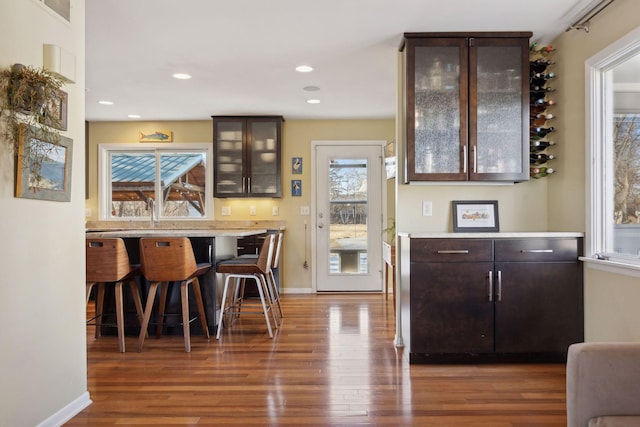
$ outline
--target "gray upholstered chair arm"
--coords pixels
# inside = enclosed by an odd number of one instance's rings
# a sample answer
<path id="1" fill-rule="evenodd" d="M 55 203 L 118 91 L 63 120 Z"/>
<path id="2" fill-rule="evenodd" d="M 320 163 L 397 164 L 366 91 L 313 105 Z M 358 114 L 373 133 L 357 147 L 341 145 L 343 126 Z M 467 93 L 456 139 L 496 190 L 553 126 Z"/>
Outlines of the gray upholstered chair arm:
<path id="1" fill-rule="evenodd" d="M 567 369 L 567 427 L 586 427 L 590 418 L 608 415 L 640 415 L 640 343 L 581 343 L 571 345 L 568 352 Z"/>

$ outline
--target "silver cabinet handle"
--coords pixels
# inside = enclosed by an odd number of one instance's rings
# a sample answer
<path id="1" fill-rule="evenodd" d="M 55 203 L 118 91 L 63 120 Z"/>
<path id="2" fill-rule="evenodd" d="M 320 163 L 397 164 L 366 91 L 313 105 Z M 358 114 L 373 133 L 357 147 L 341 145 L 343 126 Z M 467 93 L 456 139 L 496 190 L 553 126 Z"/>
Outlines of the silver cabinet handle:
<path id="1" fill-rule="evenodd" d="M 469 252 L 469 250 L 439 250 L 435 253 L 440 254 L 468 254 Z"/>
<path id="2" fill-rule="evenodd" d="M 247 177 L 247 192 L 251 192 L 252 191 L 251 186 L 251 177 Z"/>
<path id="3" fill-rule="evenodd" d="M 498 280 L 497 289 L 497 301 L 501 301 L 502 293 L 502 292 L 501 271 L 497 271 L 497 282 Z"/>
<path id="4" fill-rule="evenodd" d="M 493 301 L 493 271 L 489 271 L 489 286 L 488 297 L 488 301 L 491 302 Z"/>
<path id="5" fill-rule="evenodd" d="M 467 145 L 463 146 L 463 173 L 467 174 L 467 166 L 468 160 L 467 149 Z"/>
<path id="6" fill-rule="evenodd" d="M 524 250 L 524 249 L 519 252 L 524 253 L 553 253 L 553 249 L 542 249 Z"/>

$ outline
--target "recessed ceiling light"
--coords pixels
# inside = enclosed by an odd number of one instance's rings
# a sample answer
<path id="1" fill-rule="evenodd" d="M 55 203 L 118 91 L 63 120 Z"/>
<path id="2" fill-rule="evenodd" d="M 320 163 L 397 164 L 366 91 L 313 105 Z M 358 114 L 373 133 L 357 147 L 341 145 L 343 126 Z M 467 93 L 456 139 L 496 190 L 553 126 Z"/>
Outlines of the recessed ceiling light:
<path id="1" fill-rule="evenodd" d="M 106 100 L 102 100 L 98 101 L 99 104 L 104 105 L 113 105 L 114 103 L 114 102 Z"/>
<path id="2" fill-rule="evenodd" d="M 131 119 L 137 119 L 141 118 L 141 116 L 137 114 L 129 114 L 127 117 Z"/>
<path id="3" fill-rule="evenodd" d="M 182 80 L 187 80 L 192 78 L 192 76 L 188 74 L 184 73 L 176 73 L 171 76 L 174 78 Z"/>
<path id="4" fill-rule="evenodd" d="M 313 92 L 318 91 L 321 89 L 317 86 L 306 86 L 302 89 L 305 91 Z"/>
<path id="5" fill-rule="evenodd" d="M 302 65 L 297 67 L 296 66 L 296 71 L 300 72 L 305 73 L 313 71 L 313 68 L 310 66 L 306 65 Z"/>
<path id="6" fill-rule="evenodd" d="M 306 102 L 310 104 L 319 104 L 320 102 L 320 100 L 318 99 L 308 99 Z"/>

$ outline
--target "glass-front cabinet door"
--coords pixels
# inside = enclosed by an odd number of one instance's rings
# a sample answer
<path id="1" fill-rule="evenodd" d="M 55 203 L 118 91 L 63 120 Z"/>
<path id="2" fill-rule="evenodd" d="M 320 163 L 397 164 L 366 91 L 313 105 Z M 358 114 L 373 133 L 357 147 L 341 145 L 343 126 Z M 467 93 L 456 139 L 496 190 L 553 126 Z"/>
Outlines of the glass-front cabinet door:
<path id="1" fill-rule="evenodd" d="M 231 116 L 213 116 L 215 168 L 214 179 L 215 197 L 281 197 L 281 129 L 283 120 L 281 116 L 261 116 L 253 117 Z"/>
<path id="2" fill-rule="evenodd" d="M 470 119 L 469 134 L 470 156 L 470 180 L 520 181 L 529 179 L 528 147 L 527 143 L 529 134 L 528 105 L 529 94 L 528 69 L 528 39 L 488 38 L 473 38 L 470 44 Z"/>
<path id="3" fill-rule="evenodd" d="M 528 151 L 528 38 L 531 33 L 474 33 L 474 35 L 453 33 L 406 33 L 403 47 L 406 85 L 406 181 L 520 181 L 528 179 L 528 164 L 526 155 Z"/>
<path id="4" fill-rule="evenodd" d="M 407 116 L 408 164 L 408 180 L 465 180 L 467 175 L 466 166 L 467 150 L 467 98 L 468 66 L 466 40 L 462 38 L 427 38 L 409 40 L 407 46 L 409 53 L 407 60 L 408 109 Z"/>

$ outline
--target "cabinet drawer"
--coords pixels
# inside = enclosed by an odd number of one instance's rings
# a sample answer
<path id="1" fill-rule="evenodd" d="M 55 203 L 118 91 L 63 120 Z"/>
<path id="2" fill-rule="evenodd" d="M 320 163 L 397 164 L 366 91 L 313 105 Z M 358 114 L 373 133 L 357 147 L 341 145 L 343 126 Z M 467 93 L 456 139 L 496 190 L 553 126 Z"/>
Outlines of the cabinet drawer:
<path id="1" fill-rule="evenodd" d="M 525 239 L 508 239 L 495 241 L 495 261 L 521 262 L 560 261 L 576 261 L 581 251 L 581 239 L 571 238 L 529 238 Z"/>
<path id="2" fill-rule="evenodd" d="M 492 240 L 482 239 L 411 239 L 411 262 L 462 262 L 485 261 L 492 261 L 493 257 L 493 247 Z"/>

